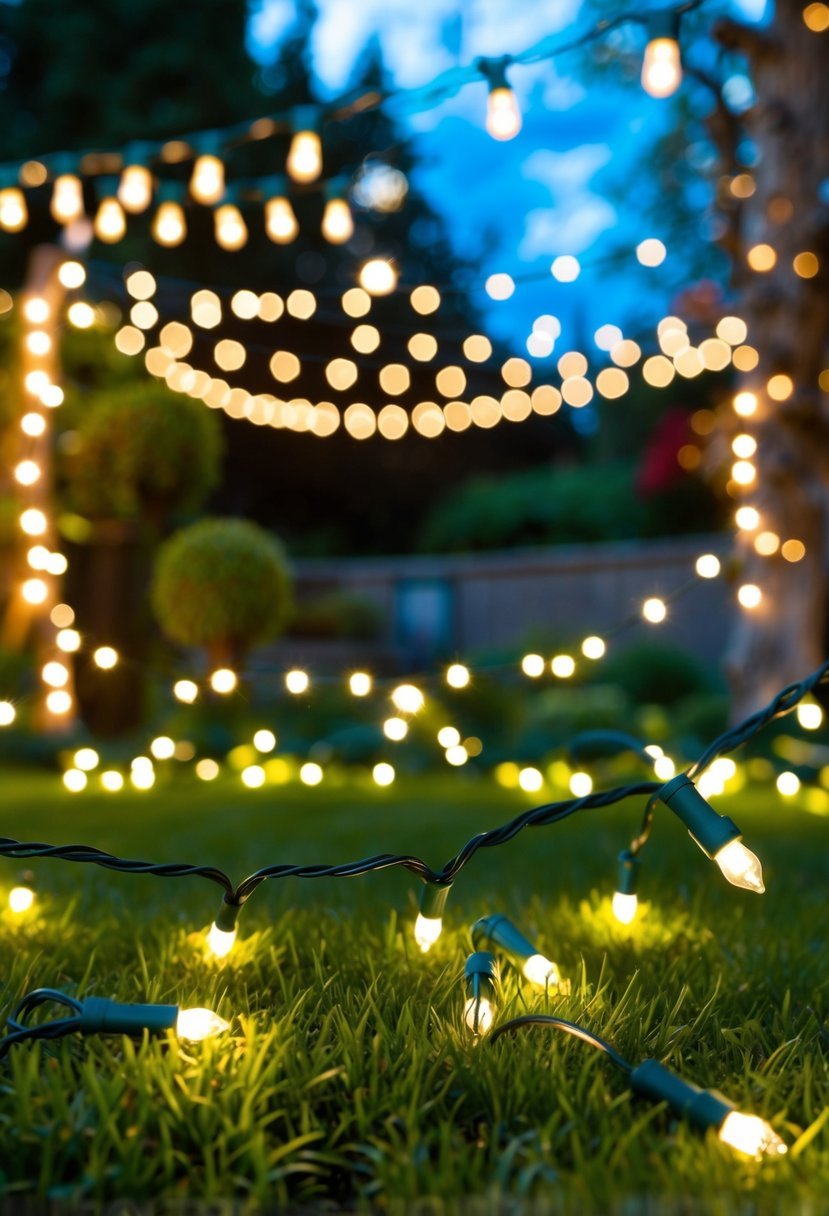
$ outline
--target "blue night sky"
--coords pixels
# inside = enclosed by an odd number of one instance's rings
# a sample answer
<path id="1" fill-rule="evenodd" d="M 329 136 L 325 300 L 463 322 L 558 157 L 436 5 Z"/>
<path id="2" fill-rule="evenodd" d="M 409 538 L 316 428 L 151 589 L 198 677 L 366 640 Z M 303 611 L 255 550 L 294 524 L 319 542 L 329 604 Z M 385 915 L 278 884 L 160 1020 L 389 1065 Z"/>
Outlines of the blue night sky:
<path id="1" fill-rule="evenodd" d="M 664 236 L 641 213 L 641 161 L 648 147 L 671 122 L 672 102 L 649 98 L 635 80 L 624 86 L 582 81 L 579 55 L 512 69 L 509 76 L 523 112 L 523 130 L 510 142 L 495 142 L 484 129 L 486 88 L 483 82 L 471 84 L 433 108 L 418 112 L 403 99 L 394 112 L 413 138 L 421 164 L 415 182 L 445 219 L 457 250 L 482 268 L 477 301 L 485 310 L 488 332 L 509 341 L 526 358 L 526 341 L 538 316 L 553 314 L 563 325 L 553 356 L 587 340 L 600 325 L 655 325 L 682 279 L 682 254 L 673 250 L 660 268 L 645 270 L 636 263 L 634 248 L 644 238 Z M 414 90 L 448 69 L 487 56 L 521 52 L 552 33 L 567 39 L 590 23 L 580 16 L 581 0 L 548 0 L 524 5 L 505 0 L 358 0 L 320 0 L 313 50 L 320 95 L 326 99 L 346 90 L 362 49 L 371 37 L 378 38 L 394 85 Z M 250 51 L 265 63 L 294 17 L 293 0 L 258 0 L 250 26 Z M 504 271 L 521 280 L 509 303 L 491 301 L 482 288 L 487 275 Z M 553 257 L 574 254 L 584 266 L 574 283 L 558 283 L 549 272 Z M 732 11 L 743 20 L 762 21 L 765 0 L 733 0 Z M 628 249 L 630 270 L 602 266 L 602 258 L 621 247 Z M 748 83 L 741 76 L 733 79 L 734 98 L 748 95 Z M 624 187 L 624 204 L 608 198 L 609 182 Z M 703 239 L 702 231 L 688 234 L 689 245 Z"/>

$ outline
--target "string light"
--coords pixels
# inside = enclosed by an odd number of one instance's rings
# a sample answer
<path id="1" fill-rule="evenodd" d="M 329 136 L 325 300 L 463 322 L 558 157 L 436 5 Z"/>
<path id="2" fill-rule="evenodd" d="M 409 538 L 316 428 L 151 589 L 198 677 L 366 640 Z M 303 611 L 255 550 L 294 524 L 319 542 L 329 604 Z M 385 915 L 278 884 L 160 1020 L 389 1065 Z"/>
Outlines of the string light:
<path id="1" fill-rule="evenodd" d="M 227 695 L 235 691 L 238 684 L 238 678 L 236 674 L 232 669 L 226 668 L 219 668 L 212 673 L 209 679 L 210 684 L 213 691 L 221 695 Z"/>
<path id="2" fill-rule="evenodd" d="M 624 925 L 630 925 L 635 918 L 638 908 L 638 898 L 637 891 L 638 883 L 639 859 L 629 850 L 624 850 L 619 854 L 617 866 L 617 884 L 612 900 L 612 910 L 617 921 Z"/>
<path id="3" fill-rule="evenodd" d="M 176 201 L 166 201 L 161 203 L 154 218 L 151 230 L 154 238 L 161 245 L 167 247 L 175 247 L 183 242 L 187 233 L 186 221 L 183 209 Z"/>
<path id="4" fill-rule="evenodd" d="M 126 219 L 121 205 L 116 197 L 105 197 L 100 203 L 94 219 L 93 229 L 97 239 L 105 243 L 116 243 L 122 239 L 126 231 Z"/>
<path id="5" fill-rule="evenodd" d="M 123 169 L 119 183 L 117 195 L 119 201 L 124 210 L 133 214 L 141 213 L 149 207 L 152 200 L 153 188 L 153 177 L 149 170 L 144 165 L 138 164 L 128 165 Z"/>
<path id="6" fill-rule="evenodd" d="M 417 945 L 423 953 L 427 953 L 441 935 L 445 908 L 452 884 L 426 883 L 422 888 L 419 899 L 418 912 L 414 927 L 414 937 Z"/>
<path id="7" fill-rule="evenodd" d="M 569 983 L 563 980 L 556 964 L 537 951 L 535 947 L 507 917 L 502 915 L 491 915 L 479 919 L 471 928 L 471 937 L 476 950 L 485 942 L 497 947 L 505 953 L 513 964 L 530 982 L 547 989 L 555 987 L 563 991 L 569 991 Z"/>
<path id="8" fill-rule="evenodd" d="M 24 193 L 18 187 L 8 187 L 0 190 L 0 228 L 8 232 L 15 233 L 24 229 L 28 221 L 28 211 Z"/>
<path id="9" fill-rule="evenodd" d="M 313 109 L 302 107 L 297 110 L 295 116 L 296 129 L 291 142 L 286 164 L 287 172 L 293 180 L 303 183 L 315 181 L 322 173 L 322 150 L 320 138 L 315 126 L 315 115 Z"/>
<path id="10" fill-rule="evenodd" d="M 224 164 L 217 156 L 206 154 L 200 156 L 195 160 L 189 185 L 190 192 L 196 202 L 206 205 L 211 205 L 220 201 L 225 192 L 225 181 Z"/>
<path id="11" fill-rule="evenodd" d="M 679 28 L 679 13 L 667 11 L 650 14 L 647 20 L 648 30 L 648 42 L 644 54 L 641 76 L 642 88 L 652 97 L 662 99 L 670 96 L 677 91 L 682 80 L 682 67 L 678 40 Z"/>
<path id="12" fill-rule="evenodd" d="M 248 239 L 248 231 L 243 217 L 237 206 L 230 204 L 226 204 L 217 208 L 214 214 L 215 237 L 218 244 L 223 248 L 229 251 L 237 251 L 245 245 Z"/>
<path id="13" fill-rule="evenodd" d="M 486 120 L 486 128 L 491 137 L 500 141 L 510 140 L 520 132 L 522 125 L 521 113 L 513 91 L 507 80 L 506 69 L 510 61 L 509 56 L 502 59 L 486 59 L 482 58 L 477 61 L 477 67 L 488 83 L 488 90 Z"/>
<path id="14" fill-rule="evenodd" d="M 286 197 L 276 196 L 269 199 L 265 205 L 265 227 L 268 237 L 277 244 L 288 244 L 296 238 L 299 228 L 296 217 L 290 202 Z"/>
<path id="15" fill-rule="evenodd" d="M 360 286 L 371 296 L 383 296 L 393 292 L 397 284 L 398 276 L 396 268 L 389 260 L 375 258 L 364 263 L 360 270 L 359 277 Z"/>
<path id="16" fill-rule="evenodd" d="M 71 174 L 63 174 L 56 177 L 54 182 L 50 206 L 52 216 L 59 224 L 68 225 L 83 217 L 84 207 L 82 187 L 79 178 Z"/>
<path id="17" fill-rule="evenodd" d="M 785 1154 L 787 1146 L 766 1121 L 754 1116 L 746 1115 L 735 1110 L 733 1104 L 715 1091 L 705 1090 L 683 1079 L 655 1060 L 646 1060 L 630 1072 L 630 1082 L 633 1092 L 655 1102 L 666 1102 L 672 1111 L 701 1130 L 715 1128 L 721 1141 L 745 1155 L 758 1159 L 765 1155 L 773 1156 Z"/>
<path id="18" fill-rule="evenodd" d="M 335 193 L 326 200 L 321 226 L 322 233 L 326 240 L 333 244 L 343 244 L 350 240 L 354 233 L 354 223 L 350 208 L 346 200 Z"/>
<path id="19" fill-rule="evenodd" d="M 463 1013 L 465 1025 L 476 1037 L 484 1035 L 491 1029 L 494 1015 L 493 1007 L 496 1000 L 499 977 L 497 963 L 493 955 L 485 951 L 476 951 L 468 957 L 465 965 L 464 982 L 466 1001 Z"/>
<path id="20" fill-rule="evenodd" d="M 730 818 L 718 815 L 702 796 L 687 775 L 679 774 L 662 788 L 658 796 L 683 822 L 694 840 L 708 857 L 716 861 L 726 879 L 734 885 L 760 894 L 765 890 L 760 861 L 742 842 L 740 830 Z"/>

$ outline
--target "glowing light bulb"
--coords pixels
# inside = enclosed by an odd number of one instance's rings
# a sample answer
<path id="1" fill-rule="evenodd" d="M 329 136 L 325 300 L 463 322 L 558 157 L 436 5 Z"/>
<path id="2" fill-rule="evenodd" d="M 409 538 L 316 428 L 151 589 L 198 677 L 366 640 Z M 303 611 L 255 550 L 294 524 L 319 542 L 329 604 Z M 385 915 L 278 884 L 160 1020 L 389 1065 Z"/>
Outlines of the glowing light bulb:
<path id="1" fill-rule="evenodd" d="M 541 987 L 558 986 L 561 982 L 561 975 L 555 963 L 540 954 L 536 953 L 525 960 L 522 966 L 523 973 L 527 979 Z"/>
<path id="2" fill-rule="evenodd" d="M 224 166 L 221 160 L 213 155 L 202 155 L 197 158 L 194 164 L 189 186 L 190 191 L 193 197 L 197 202 L 208 205 L 218 202 L 225 193 L 225 179 Z"/>
<path id="3" fill-rule="evenodd" d="M 21 588 L 22 595 L 25 601 L 32 605 L 38 605 L 44 603 L 47 597 L 48 591 L 47 585 L 42 579 L 36 578 L 32 578 L 24 581 Z"/>
<path id="4" fill-rule="evenodd" d="M 464 1011 L 464 1019 L 467 1026 L 473 1034 L 480 1035 L 486 1034 L 491 1028 L 494 1016 L 490 1001 L 482 996 L 478 998 L 469 998 L 466 1003 Z"/>
<path id="5" fill-rule="evenodd" d="M 222 695 L 226 695 L 232 693 L 236 688 L 238 684 L 238 678 L 236 674 L 232 669 L 226 668 L 220 668 L 213 672 L 210 677 L 210 685 L 215 692 Z"/>
<path id="6" fill-rule="evenodd" d="M 68 791 L 74 793 L 78 793 L 84 790 L 88 783 L 87 774 L 75 768 L 69 768 L 63 775 L 63 784 Z"/>
<path id="7" fill-rule="evenodd" d="M 726 1117 L 719 1130 L 719 1140 L 738 1151 L 759 1160 L 764 1155 L 784 1155 L 787 1151 L 787 1146 L 767 1122 L 756 1116 L 747 1115 L 737 1111 L 732 1111 Z"/>
<path id="8" fill-rule="evenodd" d="M 121 175 L 117 193 L 118 200 L 126 211 L 135 214 L 140 213 L 147 209 L 152 199 L 153 179 L 149 170 L 143 165 L 134 164 L 125 167 Z"/>
<path id="9" fill-rule="evenodd" d="M 761 863 L 754 853 L 745 846 L 740 839 L 730 840 L 714 857 L 725 878 L 735 886 L 758 893 L 765 892 Z"/>
<path id="10" fill-rule="evenodd" d="M 371 692 L 372 686 L 372 678 L 367 672 L 353 672 L 349 678 L 349 689 L 352 695 L 359 697 L 367 696 Z"/>
<path id="11" fill-rule="evenodd" d="M 229 251 L 235 251 L 241 248 L 246 244 L 248 237 L 248 230 L 241 212 L 235 205 L 228 204 L 217 208 L 214 217 L 215 239 L 220 246 Z"/>
<path id="12" fill-rule="evenodd" d="M 76 768 L 85 772 L 93 770 L 99 763 L 99 755 L 93 748 L 85 747 L 78 750 L 73 757 Z"/>
<path id="13" fill-rule="evenodd" d="M 29 886 L 15 886 L 9 891 L 8 900 L 8 905 L 11 911 L 18 914 L 28 911 L 32 906 L 34 902 L 34 890 Z"/>
<path id="14" fill-rule="evenodd" d="M 45 514 L 37 508 L 28 508 L 22 512 L 19 520 L 21 528 L 27 535 L 35 536 L 42 535 L 47 531 L 47 520 Z"/>
<path id="15" fill-rule="evenodd" d="M 84 267 L 80 263 L 73 261 L 63 262 L 58 271 L 58 278 L 62 286 L 71 290 L 82 286 L 86 279 L 86 272 Z"/>
<path id="16" fill-rule="evenodd" d="M 660 597 L 653 597 L 645 600 L 642 606 L 642 615 L 647 622 L 655 624 L 664 621 L 667 615 L 667 608 L 665 603 Z"/>
<path id="17" fill-rule="evenodd" d="M 52 216 L 59 223 L 67 225 L 81 218 L 84 213 L 83 195 L 81 182 L 75 175 L 65 174 L 57 177 L 54 183 L 50 206 Z"/>
<path id="18" fill-rule="evenodd" d="M 472 1033 L 479 1036 L 488 1032 L 493 1022 L 493 1003 L 496 998 L 496 987 L 499 977 L 498 966 L 494 956 L 490 952 L 476 950 L 466 960 L 464 979 L 467 1000 L 464 1007 L 464 1022 Z"/>
<path id="19" fill-rule="evenodd" d="M 94 226 L 95 236 L 104 243 L 116 243 L 122 239 L 126 231 L 126 221 L 123 209 L 117 198 L 112 197 L 103 198 L 95 215 Z"/>
<path id="20" fill-rule="evenodd" d="M 15 720 L 16 712 L 14 705 L 8 701 L 0 701 L 0 726 L 8 726 Z"/>
<path id="21" fill-rule="evenodd" d="M 403 713 L 416 714 L 424 707 L 425 701 L 423 694 L 416 686 L 409 684 L 403 684 L 396 687 L 391 694 L 391 699 L 396 708 Z"/>
<path id="22" fill-rule="evenodd" d="M 470 673 L 468 668 L 464 664 L 456 663 L 449 666 L 446 673 L 446 681 L 449 686 L 458 689 L 463 688 L 468 686 L 470 682 Z"/>
<path id="23" fill-rule="evenodd" d="M 214 957 L 223 958 L 229 954 L 237 938 L 237 931 L 235 927 L 228 931 L 220 930 L 214 921 L 207 935 L 207 944 Z"/>
<path id="24" fill-rule="evenodd" d="M 396 774 L 393 766 L 386 762 L 380 762 L 373 767 L 372 776 L 375 783 L 382 787 L 389 786 L 394 782 Z"/>
<path id="25" fill-rule="evenodd" d="M 820 705 L 815 701 L 811 699 L 807 699 L 800 702 L 797 707 L 796 713 L 799 724 L 803 729 L 810 730 L 816 730 L 820 728 L 824 719 L 823 711 Z"/>
<path id="26" fill-rule="evenodd" d="M 500 141 L 512 140 L 522 129 L 522 116 L 513 90 L 506 84 L 490 88 L 487 100 L 486 129 L 490 136 Z"/>
<path id="27" fill-rule="evenodd" d="M 165 201 L 159 207 L 152 223 L 152 234 L 156 242 L 166 247 L 173 247 L 178 245 L 185 239 L 187 230 L 184 212 L 181 206 L 177 202 Z"/>
<path id="28" fill-rule="evenodd" d="M 674 36 L 650 37 L 645 51 L 642 68 L 641 81 L 643 89 L 654 98 L 667 98 L 677 91 L 682 80 L 682 71 L 679 44 Z"/>
<path id="29" fill-rule="evenodd" d="M 41 472 L 40 467 L 35 461 L 29 460 L 20 461 L 15 467 L 14 472 L 15 479 L 20 485 L 29 486 L 35 483 L 40 478 Z"/>
<path id="30" fill-rule="evenodd" d="M 193 1041 L 199 1041 L 229 1029 L 229 1023 L 207 1008 L 193 1008 L 179 1011 L 176 1021 L 176 1033 L 179 1037 Z"/>
<path id="31" fill-rule="evenodd" d="M 427 917 L 419 913 L 415 922 L 414 931 L 415 940 L 420 949 L 424 953 L 428 952 L 441 935 L 442 929 L 442 918 Z"/>
<path id="32" fill-rule="evenodd" d="M 93 654 L 93 660 L 98 668 L 109 670 L 113 668 L 117 665 L 119 656 L 116 650 L 109 646 L 97 647 Z"/>
<path id="33" fill-rule="evenodd" d="M 627 925 L 631 924 L 636 915 L 638 907 L 638 896 L 635 894 L 627 894 L 616 890 L 612 898 L 612 910 L 615 917 L 621 924 Z"/>
<path id="34" fill-rule="evenodd" d="M 277 244 L 286 244 L 292 242 L 297 236 L 299 229 L 297 220 L 289 200 L 284 197 L 278 196 L 267 200 L 265 207 L 265 226 L 268 237 Z"/>
<path id="35" fill-rule="evenodd" d="M 387 295 L 394 291 L 398 280 L 398 272 L 391 262 L 385 259 L 375 258 L 364 263 L 359 272 L 359 282 L 361 287 L 371 295 L 377 296 Z"/>
<path id="36" fill-rule="evenodd" d="M 18 232 L 24 228 L 28 219 L 28 212 L 24 193 L 15 186 L 0 190 L 0 228 L 9 232 Z"/>
<path id="37" fill-rule="evenodd" d="M 322 170 L 322 151 L 320 137 L 314 130 L 306 130 L 295 131 L 291 144 L 286 164 L 287 171 L 293 180 L 300 182 L 310 182 L 315 180 L 319 177 Z"/>
<path id="38" fill-rule="evenodd" d="M 332 198 L 327 201 L 324 211 L 321 228 L 322 234 L 331 244 L 342 244 L 350 240 L 354 232 L 354 221 L 348 204 L 343 198 Z"/>
<path id="39" fill-rule="evenodd" d="M 292 669 L 285 674 L 285 686 L 287 691 L 294 695 L 300 695 L 304 693 L 309 689 L 310 683 L 308 673 L 300 669 Z"/>
<path id="40" fill-rule="evenodd" d="M 542 656 L 537 654 L 532 653 L 524 655 L 521 661 L 521 668 L 524 674 L 531 678 L 538 678 L 544 673 L 546 665 Z"/>
<path id="41" fill-rule="evenodd" d="M 582 643 L 581 650 L 585 657 L 594 661 L 603 657 L 606 652 L 606 644 L 601 637 L 594 635 L 586 638 Z"/>
<path id="42" fill-rule="evenodd" d="M 197 699 L 199 690 L 197 685 L 194 681 L 187 679 L 182 679 L 175 682 L 173 688 L 173 692 L 176 699 L 184 703 L 191 704 Z"/>

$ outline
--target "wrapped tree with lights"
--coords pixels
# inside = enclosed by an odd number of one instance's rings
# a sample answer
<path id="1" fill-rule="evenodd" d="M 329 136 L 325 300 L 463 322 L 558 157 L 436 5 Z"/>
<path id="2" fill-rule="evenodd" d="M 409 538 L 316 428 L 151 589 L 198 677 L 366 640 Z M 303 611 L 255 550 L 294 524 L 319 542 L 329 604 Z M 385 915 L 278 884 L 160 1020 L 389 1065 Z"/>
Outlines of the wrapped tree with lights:
<path id="1" fill-rule="evenodd" d="M 723 238 L 734 260 L 734 280 L 760 361 L 741 386 L 754 397 L 745 396 L 746 429 L 756 441 L 756 478 L 745 497 L 760 515 L 757 527 L 740 532 L 741 582 L 761 589 L 757 607 L 744 610 L 734 632 L 727 662 L 733 690 L 735 718 L 757 708 L 774 688 L 821 661 L 826 652 L 829 599 L 829 434 L 826 411 L 829 298 L 826 279 L 829 254 L 829 87 L 825 42 L 820 30 L 825 5 L 778 0 L 774 23 L 766 30 L 750 29 L 728 20 L 715 25 L 714 36 L 721 45 L 746 57 L 757 99 L 744 118 L 745 130 L 756 148 L 756 163 L 748 173 L 732 160 L 721 167 L 733 176 L 725 197 L 726 230 Z M 731 138 L 726 127 L 717 140 L 721 153 L 728 157 Z"/>

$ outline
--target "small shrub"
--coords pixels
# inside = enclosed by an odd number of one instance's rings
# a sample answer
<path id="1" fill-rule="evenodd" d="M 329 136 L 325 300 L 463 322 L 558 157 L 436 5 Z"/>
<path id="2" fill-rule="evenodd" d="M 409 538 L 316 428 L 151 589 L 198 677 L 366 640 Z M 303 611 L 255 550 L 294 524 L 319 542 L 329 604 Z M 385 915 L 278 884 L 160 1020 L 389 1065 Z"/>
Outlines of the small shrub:
<path id="1" fill-rule="evenodd" d="M 719 685 L 716 674 L 695 659 L 683 649 L 665 644 L 641 643 L 617 652 L 611 651 L 596 668 L 595 682 L 618 685 L 635 704 L 673 705 L 689 696 L 717 691 Z"/>
<path id="2" fill-rule="evenodd" d="M 88 399 L 78 417 L 78 448 L 65 463 L 70 500 L 78 511 L 94 519 L 135 519 L 148 515 L 157 523 L 173 514 L 197 510 L 219 478 L 222 441 L 219 420 L 198 401 L 179 395 L 149 381 L 116 385 Z"/>
<path id="3" fill-rule="evenodd" d="M 234 519 L 207 519 L 180 530 L 161 546 L 156 563 L 151 594 L 152 609 L 165 635 L 176 644 L 206 647 L 214 662 L 231 661 L 255 644 L 273 637 L 284 626 L 292 604 L 292 580 L 283 547 L 272 535 L 251 522 Z"/>

